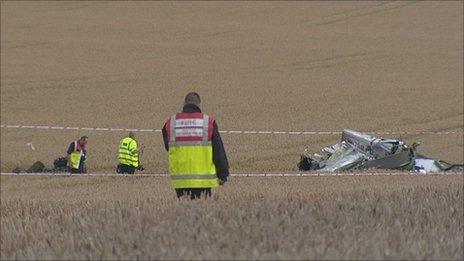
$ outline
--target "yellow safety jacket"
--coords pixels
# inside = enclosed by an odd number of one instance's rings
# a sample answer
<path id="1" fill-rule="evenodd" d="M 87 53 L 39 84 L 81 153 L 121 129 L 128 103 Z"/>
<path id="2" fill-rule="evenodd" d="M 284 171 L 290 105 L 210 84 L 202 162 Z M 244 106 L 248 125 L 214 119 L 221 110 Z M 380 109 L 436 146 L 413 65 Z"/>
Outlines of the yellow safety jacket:
<path id="1" fill-rule="evenodd" d="M 122 164 L 135 167 L 139 167 L 139 155 L 137 151 L 135 150 L 138 148 L 137 141 L 134 139 L 130 137 L 125 137 L 120 141 L 119 150 L 119 163 Z"/>
<path id="2" fill-rule="evenodd" d="M 80 165 L 81 158 L 83 153 L 82 154 L 82 150 L 78 150 L 78 141 L 74 141 L 74 150 L 70 155 L 70 164 L 71 168 L 75 169 L 79 169 Z"/>
<path id="3" fill-rule="evenodd" d="M 171 179 L 171 184 L 173 188 L 210 188 L 218 186 L 218 179 L 216 173 L 216 168 L 213 161 L 212 140 L 213 119 L 202 113 L 178 113 L 170 118 L 169 123 L 165 125 L 168 127 L 169 143 L 169 171 Z"/>
<path id="4" fill-rule="evenodd" d="M 74 151 L 76 152 L 71 153 L 70 159 L 71 163 L 71 168 L 75 169 L 79 169 L 82 153 L 78 151 Z"/>

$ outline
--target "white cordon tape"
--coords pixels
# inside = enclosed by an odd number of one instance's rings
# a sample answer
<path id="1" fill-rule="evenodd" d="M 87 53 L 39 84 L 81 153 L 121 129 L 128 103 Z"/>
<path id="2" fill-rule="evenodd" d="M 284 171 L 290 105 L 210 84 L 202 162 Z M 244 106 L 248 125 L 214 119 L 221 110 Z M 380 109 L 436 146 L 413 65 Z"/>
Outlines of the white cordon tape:
<path id="1" fill-rule="evenodd" d="M 448 176 L 451 175 L 463 175 L 463 172 L 440 172 L 423 174 L 415 172 L 393 173 L 386 173 L 382 172 L 374 173 L 375 172 L 369 173 L 317 173 L 313 172 L 311 173 L 290 173 L 282 174 L 274 173 L 252 174 L 230 174 L 231 177 L 307 177 L 330 176 L 334 177 L 337 176 L 419 176 L 442 175 Z M 169 177 L 169 174 L 124 174 L 106 173 L 84 174 L 56 173 L 0 173 L 1 176 L 62 176 L 85 177 Z"/>
<path id="2" fill-rule="evenodd" d="M 163 131 L 160 129 L 149 129 L 127 128 L 119 128 L 97 127 L 76 127 L 68 126 L 68 127 L 40 125 L 36 126 L 32 125 L 7 125 L 1 124 L 0 128 L 27 129 L 54 130 L 71 130 L 94 131 L 108 131 L 112 132 L 119 131 L 147 132 L 155 132 L 159 133 Z M 339 135 L 343 132 L 337 131 L 261 131 L 228 130 L 224 131 L 219 131 L 220 133 L 227 134 L 239 134 L 262 135 Z M 453 131 L 395 131 L 373 132 L 366 132 L 367 134 L 390 135 L 425 135 L 429 134 L 440 135 L 459 134 L 463 134 L 463 130 L 457 130 Z"/>

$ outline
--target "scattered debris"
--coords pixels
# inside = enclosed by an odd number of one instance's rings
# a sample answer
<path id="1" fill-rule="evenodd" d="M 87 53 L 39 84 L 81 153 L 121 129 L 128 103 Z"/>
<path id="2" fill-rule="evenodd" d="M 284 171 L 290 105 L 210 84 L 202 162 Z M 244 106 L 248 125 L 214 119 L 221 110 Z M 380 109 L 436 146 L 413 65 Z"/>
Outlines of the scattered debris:
<path id="1" fill-rule="evenodd" d="M 417 154 L 416 149 L 420 143 L 414 143 L 410 146 L 406 145 L 402 140 L 378 138 L 367 134 L 351 130 L 343 130 L 342 135 L 341 142 L 322 149 L 322 154 L 316 154 L 310 155 L 306 149 L 302 155 L 297 167 L 301 170 L 314 170 L 322 172 L 336 172 L 349 170 L 374 168 L 379 169 L 385 169 L 415 171 L 420 173 L 450 171 L 457 172 L 463 171 L 463 164 L 452 164 L 439 160 L 432 159 L 423 155 Z"/>
<path id="2" fill-rule="evenodd" d="M 35 147 L 34 147 L 32 142 L 29 142 L 25 144 L 28 146 L 33 150 L 35 150 Z"/>
<path id="3" fill-rule="evenodd" d="M 11 171 L 14 173 L 54 173 L 69 172 L 68 163 L 68 161 L 66 157 L 59 157 L 55 159 L 53 164 L 54 166 L 52 169 L 48 168 L 40 161 L 35 162 L 30 168 L 26 169 L 22 169 L 18 167 L 17 167 Z"/>

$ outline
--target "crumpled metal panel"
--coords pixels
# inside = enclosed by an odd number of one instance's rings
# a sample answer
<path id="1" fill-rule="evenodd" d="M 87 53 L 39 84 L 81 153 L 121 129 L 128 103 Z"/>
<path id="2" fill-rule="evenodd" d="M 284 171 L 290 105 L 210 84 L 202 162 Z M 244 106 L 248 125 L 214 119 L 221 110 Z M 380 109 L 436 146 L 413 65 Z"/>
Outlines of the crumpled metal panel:
<path id="1" fill-rule="evenodd" d="M 340 143 L 339 149 L 333 152 L 329 158 L 325 162 L 325 166 L 317 171 L 324 172 L 334 172 L 341 171 L 353 168 L 360 165 L 366 159 L 365 155 L 350 145 L 345 143 Z"/>
<path id="2" fill-rule="evenodd" d="M 305 152 L 302 156 L 298 166 L 300 170 L 315 170 L 323 172 L 334 172 L 347 170 L 372 168 L 385 169 L 411 170 L 423 172 L 430 172 L 445 171 L 462 172 L 464 168 L 464 164 L 451 164 L 438 160 L 428 158 L 422 155 L 418 155 L 415 149 L 419 144 L 415 143 L 408 147 L 402 140 L 378 138 L 364 133 L 351 130 L 343 130 L 342 135 L 341 142 L 322 149 L 322 155 L 316 154 L 310 155 Z"/>
<path id="3" fill-rule="evenodd" d="M 409 150 L 405 150 L 398 153 L 385 156 L 386 157 L 378 158 L 373 160 L 367 161 L 363 164 L 362 168 L 368 168 L 391 169 L 410 169 L 413 161 L 413 156 Z"/>
<path id="4" fill-rule="evenodd" d="M 301 162 L 306 160 L 304 166 L 309 166 L 308 170 L 317 170 L 323 172 L 334 172 L 354 169 L 373 168 L 396 169 L 403 169 L 410 168 L 415 154 L 413 150 L 405 145 L 402 141 L 393 139 L 385 139 L 374 137 L 370 135 L 351 130 L 343 130 L 342 135 L 341 142 L 331 146 L 326 147 L 322 149 L 322 155 L 315 154 L 311 156 L 307 155 L 303 155 L 299 165 L 301 170 Z"/>

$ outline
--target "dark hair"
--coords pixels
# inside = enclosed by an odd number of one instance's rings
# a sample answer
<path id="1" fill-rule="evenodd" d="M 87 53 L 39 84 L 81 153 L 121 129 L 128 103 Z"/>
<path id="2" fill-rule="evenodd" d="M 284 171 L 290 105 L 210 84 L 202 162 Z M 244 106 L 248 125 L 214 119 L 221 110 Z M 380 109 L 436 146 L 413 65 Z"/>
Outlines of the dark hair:
<path id="1" fill-rule="evenodd" d="M 79 139 L 81 140 L 85 140 L 88 139 L 88 136 L 83 136 Z"/>
<path id="2" fill-rule="evenodd" d="M 195 92 L 189 92 L 185 97 L 184 101 L 186 105 L 187 104 L 193 104 L 198 105 L 202 102 L 201 101 L 199 94 Z"/>

